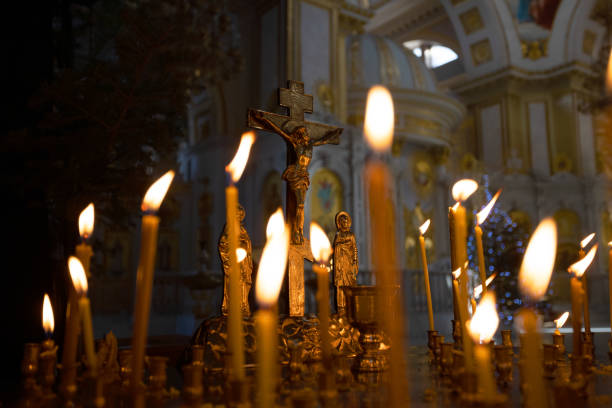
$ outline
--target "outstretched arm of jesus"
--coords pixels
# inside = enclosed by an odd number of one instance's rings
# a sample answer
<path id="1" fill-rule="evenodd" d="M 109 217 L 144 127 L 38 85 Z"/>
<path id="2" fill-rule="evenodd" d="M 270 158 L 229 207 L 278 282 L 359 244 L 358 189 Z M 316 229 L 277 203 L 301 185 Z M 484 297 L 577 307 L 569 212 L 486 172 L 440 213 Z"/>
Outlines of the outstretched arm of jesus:
<path id="1" fill-rule="evenodd" d="M 339 137 L 343 130 L 343 128 L 337 128 L 331 131 L 330 131 L 320 138 L 312 142 L 312 146 L 317 146 L 327 144 L 339 144 Z"/>
<path id="2" fill-rule="evenodd" d="M 294 144 L 292 138 L 273 122 L 266 118 L 262 112 L 258 111 L 253 111 L 252 115 L 255 120 L 265 125 L 273 131 L 293 144 Z M 267 128 L 263 130 L 268 130 Z"/>

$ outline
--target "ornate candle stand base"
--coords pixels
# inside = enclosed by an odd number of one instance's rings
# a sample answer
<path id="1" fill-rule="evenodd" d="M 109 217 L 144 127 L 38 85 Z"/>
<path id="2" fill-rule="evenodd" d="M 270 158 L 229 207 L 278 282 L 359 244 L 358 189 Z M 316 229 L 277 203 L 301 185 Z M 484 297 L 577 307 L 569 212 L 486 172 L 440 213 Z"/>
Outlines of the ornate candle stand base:
<path id="1" fill-rule="evenodd" d="M 43 353 L 40 359 L 40 383 L 42 387 L 42 396 L 46 399 L 55 398 L 55 394 L 52 387 L 55 382 L 56 374 L 55 375 L 56 363 L 56 356 L 55 352 Z"/>
<path id="2" fill-rule="evenodd" d="M 385 355 L 380 348 L 382 340 L 382 335 L 379 328 L 379 324 L 378 320 L 382 313 L 378 308 L 383 306 L 379 298 L 378 288 L 374 286 L 364 286 L 348 286 L 342 287 L 346 296 L 346 307 L 348 322 L 359 330 L 359 343 L 363 351 L 357 355 L 354 368 L 358 373 L 379 372 L 386 370 L 387 364 Z"/>
<path id="3" fill-rule="evenodd" d="M 152 356 L 148 358 L 149 372 L 149 392 L 154 398 L 159 399 L 164 398 L 168 396 L 168 391 L 166 390 L 167 376 L 166 372 L 167 370 L 167 365 L 168 357 Z"/>
<path id="4" fill-rule="evenodd" d="M 556 347 L 556 357 L 557 361 L 563 361 L 565 358 L 565 350 L 566 352 L 565 343 L 565 338 L 564 334 L 560 333 L 553 333 L 553 343 Z"/>
<path id="5" fill-rule="evenodd" d="M 496 366 L 496 370 L 498 374 L 497 381 L 499 385 L 503 388 L 507 387 L 511 384 L 513 379 L 512 372 L 512 353 L 508 351 L 508 346 L 504 345 L 498 345 L 494 347 L 495 362 Z"/>
<path id="6" fill-rule="evenodd" d="M 21 371 L 23 378 L 23 389 L 25 394 L 37 391 L 38 386 L 37 385 L 36 377 L 39 367 L 39 356 L 41 347 L 39 343 L 25 343 L 24 354 L 21 366 Z"/>

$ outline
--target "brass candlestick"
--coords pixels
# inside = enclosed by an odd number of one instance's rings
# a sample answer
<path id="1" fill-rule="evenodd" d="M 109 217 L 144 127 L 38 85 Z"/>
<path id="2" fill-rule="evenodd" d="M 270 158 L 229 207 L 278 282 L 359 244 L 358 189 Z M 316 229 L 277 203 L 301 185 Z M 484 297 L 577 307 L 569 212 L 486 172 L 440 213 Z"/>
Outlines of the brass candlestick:
<path id="1" fill-rule="evenodd" d="M 461 325 L 460 320 L 451 320 L 452 326 L 452 335 L 456 350 L 457 349 L 462 349 L 462 336 Z"/>
<path id="2" fill-rule="evenodd" d="M 155 398 L 163 398 L 167 396 L 166 384 L 167 380 L 167 365 L 168 357 L 152 356 L 148 358 L 149 372 L 149 393 Z"/>
<path id="3" fill-rule="evenodd" d="M 506 349 L 509 354 L 510 362 L 512 361 L 513 353 L 512 332 L 511 330 L 501 330 L 502 340 L 502 345 L 506 347 Z"/>
<path id="4" fill-rule="evenodd" d="M 55 382 L 56 374 L 56 363 L 57 359 L 56 350 L 49 350 L 44 352 L 40 356 L 40 366 L 39 373 L 40 383 L 42 387 L 42 396 L 47 399 L 56 397 L 52 389 Z"/>
<path id="5" fill-rule="evenodd" d="M 593 332 L 589 331 L 581 332 L 582 336 L 582 353 L 584 361 L 585 370 L 590 370 L 593 364 L 594 360 L 594 340 L 593 336 L 594 336 Z"/>
<path id="6" fill-rule="evenodd" d="M 191 348 L 191 362 L 197 364 L 204 364 L 204 347 L 201 345 L 192 345 Z"/>
<path id="7" fill-rule="evenodd" d="M 498 374 L 497 381 L 499 385 L 505 388 L 509 386 L 513 380 L 512 375 L 512 357 L 511 353 L 508 353 L 508 346 L 504 345 L 499 345 L 494 347 L 494 354 L 495 358 L 496 370 Z"/>
<path id="8" fill-rule="evenodd" d="M 545 377 L 550 378 L 554 378 L 557 365 L 556 353 L 557 347 L 553 344 L 543 344 L 543 359 L 544 373 Z"/>
<path id="9" fill-rule="evenodd" d="M 26 392 L 36 391 L 37 387 L 36 375 L 39 367 L 39 357 L 41 346 L 37 343 L 25 343 L 24 354 L 21 366 L 21 370 L 24 380 L 23 387 Z"/>
<path id="10" fill-rule="evenodd" d="M 441 363 L 440 364 L 441 352 L 441 345 L 444 341 L 444 336 L 438 334 L 434 336 L 434 343 L 433 347 L 434 361 L 436 368 L 439 368 Z"/>
<path id="11" fill-rule="evenodd" d="M 443 342 L 440 346 L 440 361 L 441 373 L 443 377 L 448 378 L 450 377 L 452 371 L 453 361 L 453 343 L 449 343 Z"/>
<path id="12" fill-rule="evenodd" d="M 460 393 L 463 385 L 462 380 L 465 371 L 464 360 L 464 356 L 462 351 L 454 349 L 452 352 L 452 361 L 451 376 L 453 392 Z"/>
<path id="13" fill-rule="evenodd" d="M 561 333 L 557 331 L 553 333 L 553 343 L 556 347 L 556 357 L 557 361 L 563 361 L 565 357 L 565 351 L 566 351 L 564 339 L 565 338 L 564 334 Z"/>
<path id="14" fill-rule="evenodd" d="M 427 332 L 427 336 L 428 340 L 427 343 L 429 354 L 428 352 L 430 364 L 431 363 L 435 360 L 435 348 L 434 337 L 439 334 L 437 330 L 428 330 Z"/>
<path id="15" fill-rule="evenodd" d="M 122 387 L 129 387 L 132 371 L 133 355 L 131 350 L 120 350 L 119 352 L 120 378 Z"/>
<path id="16" fill-rule="evenodd" d="M 182 395 L 184 400 L 188 404 L 196 405 L 203 398 L 203 370 L 202 372 L 203 365 L 190 363 L 183 366 L 183 384 Z"/>

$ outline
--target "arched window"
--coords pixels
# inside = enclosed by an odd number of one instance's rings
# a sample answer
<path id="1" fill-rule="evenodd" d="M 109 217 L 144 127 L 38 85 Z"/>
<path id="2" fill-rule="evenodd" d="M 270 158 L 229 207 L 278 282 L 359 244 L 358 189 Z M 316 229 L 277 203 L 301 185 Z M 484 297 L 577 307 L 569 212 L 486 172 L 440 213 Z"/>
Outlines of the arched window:
<path id="1" fill-rule="evenodd" d="M 458 59 L 459 57 L 455 51 L 448 47 L 435 42 L 420 40 L 413 40 L 409 41 L 405 41 L 403 45 L 414 53 L 418 58 L 422 58 L 428 68 L 436 68 Z"/>

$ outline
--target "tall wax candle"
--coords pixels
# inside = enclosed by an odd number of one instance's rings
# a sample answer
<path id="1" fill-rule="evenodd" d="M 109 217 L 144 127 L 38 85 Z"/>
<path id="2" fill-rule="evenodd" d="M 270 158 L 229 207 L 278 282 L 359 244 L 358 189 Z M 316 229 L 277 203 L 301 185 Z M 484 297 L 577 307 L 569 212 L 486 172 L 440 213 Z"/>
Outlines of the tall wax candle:
<path id="1" fill-rule="evenodd" d="M 425 242 L 424 235 L 428 228 L 431 220 L 427 220 L 420 228 L 419 242 L 421 251 L 421 256 L 423 267 L 426 297 L 428 314 L 429 330 L 432 331 L 434 330 L 434 322 L 432 302 L 429 275 L 427 262 Z"/>
<path id="2" fill-rule="evenodd" d="M 62 368 L 59 388 L 62 395 L 67 399 L 69 399 L 67 394 L 73 394 L 76 390 L 76 361 L 78 340 L 80 325 L 80 319 L 78 305 L 78 298 L 73 284 L 70 284 L 68 291 L 68 302 L 66 312 L 66 322 L 65 327 L 64 342 L 62 350 Z"/>
<path id="3" fill-rule="evenodd" d="M 464 357 L 465 369 L 469 372 L 473 372 L 473 345 L 472 340 L 469 335 L 465 335 L 467 328 L 466 324 L 468 319 L 467 304 L 467 299 L 460 285 L 460 277 L 462 273 L 461 268 L 453 272 L 453 289 L 456 294 L 457 292 L 457 297 L 459 304 L 459 315 L 460 321 L 462 342 Z"/>
<path id="4" fill-rule="evenodd" d="M 608 244 L 609 250 L 608 256 L 609 256 L 608 262 L 609 284 L 609 312 L 610 324 L 611 338 L 612 336 L 612 242 L 611 240 Z"/>
<path id="5" fill-rule="evenodd" d="M 521 342 L 524 359 L 521 363 L 525 365 L 522 370 L 525 376 L 523 383 L 529 385 L 525 389 L 525 406 L 529 408 L 547 407 L 548 403 L 546 395 L 546 388 L 543 379 L 543 360 L 541 348 L 541 338 L 538 329 L 537 318 L 535 312 L 529 308 L 523 308 L 520 313 L 523 322 L 524 334 Z"/>
<path id="6" fill-rule="evenodd" d="M 501 193 L 501 189 L 496 193 L 485 207 L 481 211 L 477 213 L 476 218 L 477 222 L 474 228 L 478 259 L 479 271 L 482 287 L 482 291 L 483 295 L 487 293 L 486 274 L 486 268 L 483 247 L 482 238 L 483 232 L 481 226 L 487 218 L 491 210 L 495 204 Z"/>
<path id="7" fill-rule="evenodd" d="M 86 275 L 89 280 L 90 277 L 90 264 L 93 251 L 91 247 L 87 242 L 87 241 L 93 232 L 94 224 L 94 213 L 95 211 L 93 203 L 90 203 L 80 214 L 78 222 L 79 226 L 79 232 L 81 239 L 81 243 L 76 246 L 75 253 L 76 257 L 81 261 Z"/>
<path id="8" fill-rule="evenodd" d="M 94 345 L 94 340 L 91 313 L 90 302 L 87 296 L 88 285 L 84 269 L 80 261 L 75 257 L 71 256 L 68 261 L 68 264 L 73 284 L 78 297 L 78 304 L 79 314 L 81 318 L 83 334 L 84 346 L 86 354 L 88 367 L 91 375 L 95 374 L 97 369 L 97 362 Z"/>
<path id="9" fill-rule="evenodd" d="M 241 382 L 245 379 L 244 364 L 244 343 L 242 322 L 240 270 L 236 255 L 236 251 L 238 247 L 238 237 L 240 229 L 238 215 L 238 190 L 235 185 L 239 180 L 246 165 L 251 147 L 255 140 L 254 132 L 248 132 L 242 135 L 239 147 L 232 161 L 226 166 L 225 170 L 228 177 L 228 185 L 225 190 L 226 202 L 226 221 L 228 237 L 229 261 L 229 284 L 227 338 L 230 357 L 231 377 L 233 381 Z"/>
<path id="10" fill-rule="evenodd" d="M 457 261 L 455 241 L 455 233 L 454 231 L 455 227 L 454 214 L 453 207 L 449 207 L 448 210 L 449 235 L 450 241 L 450 250 L 451 266 L 451 270 L 455 270 L 459 268 Z M 457 299 L 458 292 L 453 291 L 453 312 L 454 320 L 457 321 L 459 320 L 459 314 L 458 297 Z M 454 205 L 457 206 L 458 204 Z"/>
<path id="11" fill-rule="evenodd" d="M 153 286 L 156 251 L 158 239 L 159 218 L 156 214 L 169 188 L 174 176 L 174 171 L 168 171 L 149 188 L 143 200 L 142 207 L 143 213 L 141 227 L 140 255 L 137 273 L 135 306 L 134 304 L 134 321 L 132 341 L 132 356 L 133 354 L 131 385 L 135 390 L 141 387 L 146 349 L 148 328 Z"/>
<path id="12" fill-rule="evenodd" d="M 275 217 L 282 221 L 278 224 L 268 221 L 269 235 L 261 257 L 256 280 L 255 295 L 259 308 L 255 315 L 257 351 L 256 385 L 256 406 L 263 408 L 273 407 L 275 398 L 275 388 L 279 375 L 277 336 L 278 321 L 276 304 L 285 272 L 289 242 L 289 229 L 285 224 L 280 208 L 271 218 Z"/>
<path id="13" fill-rule="evenodd" d="M 585 332 L 591 332 L 590 315 L 589 305 L 588 282 L 587 276 L 585 273 L 582 277 L 583 295 L 583 302 L 584 322 Z M 591 241 L 595 236 L 595 232 L 588 235 L 580 242 L 579 259 L 583 259 L 585 257 L 585 253 L 584 249 Z"/>

